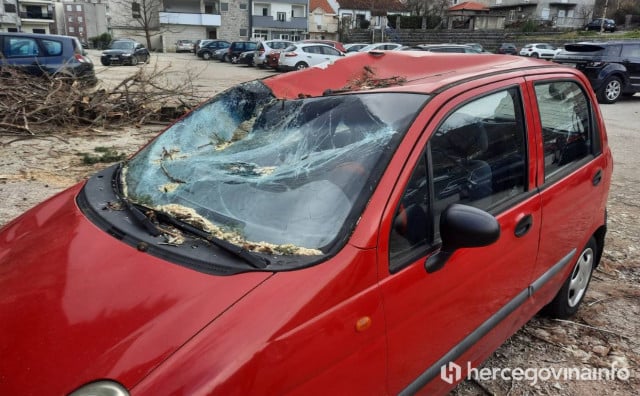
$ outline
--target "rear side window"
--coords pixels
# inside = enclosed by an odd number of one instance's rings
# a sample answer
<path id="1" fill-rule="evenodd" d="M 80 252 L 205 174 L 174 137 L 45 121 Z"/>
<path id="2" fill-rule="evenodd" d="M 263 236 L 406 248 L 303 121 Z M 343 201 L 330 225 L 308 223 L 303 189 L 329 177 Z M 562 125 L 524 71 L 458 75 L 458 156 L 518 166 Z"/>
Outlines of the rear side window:
<path id="1" fill-rule="evenodd" d="M 48 56 L 58 56 L 62 55 L 63 50 L 63 46 L 61 42 L 47 39 L 42 39 L 41 42 Z"/>
<path id="2" fill-rule="evenodd" d="M 38 45 L 35 39 L 22 37 L 5 37 L 4 44 L 3 52 L 6 58 L 12 58 L 25 57 L 40 56 L 40 51 Z"/>
<path id="3" fill-rule="evenodd" d="M 535 84 L 535 89 L 539 110 L 543 136 L 545 181 L 565 174 L 571 171 L 574 165 L 579 163 L 588 156 L 597 152 L 598 144 L 593 141 L 594 133 L 591 120 L 591 111 L 587 97 L 580 87 L 574 82 L 566 81 Z"/>
<path id="4" fill-rule="evenodd" d="M 622 53 L 622 57 L 639 58 L 640 58 L 640 44 L 626 44 L 623 46 Z"/>

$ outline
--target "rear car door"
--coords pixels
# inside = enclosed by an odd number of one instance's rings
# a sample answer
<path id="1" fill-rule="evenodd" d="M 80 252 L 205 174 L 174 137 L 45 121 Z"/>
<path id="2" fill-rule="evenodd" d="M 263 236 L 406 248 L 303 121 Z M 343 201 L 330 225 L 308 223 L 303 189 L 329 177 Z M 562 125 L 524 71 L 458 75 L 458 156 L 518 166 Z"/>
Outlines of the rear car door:
<path id="1" fill-rule="evenodd" d="M 44 74 L 44 71 L 39 64 L 38 57 L 43 54 L 36 38 L 31 37 L 4 35 L 2 44 L 3 46 L 2 51 L 4 58 L 4 62 L 9 65 L 15 66 L 28 73 L 34 75 L 40 75 Z"/>
<path id="2" fill-rule="evenodd" d="M 396 159 L 407 161 L 382 220 L 379 244 L 379 274 L 387 321 L 389 392 L 413 394 L 429 382 L 428 391 L 441 394 L 449 384 L 438 378 L 442 365 L 455 361 L 466 370 L 466 361 L 476 365 L 484 352 L 501 344 L 522 321 L 514 312 L 525 300 L 532 270 L 535 264 L 540 225 L 540 201 L 535 188 L 535 149 L 526 127 L 524 105 L 527 99 L 522 93 L 523 79 L 513 79 L 477 88 L 465 87 L 459 96 L 445 103 L 429 102 L 423 113 L 436 115 L 420 127 L 420 117 L 414 128 L 426 128 L 410 153 L 397 152 Z M 489 246 L 457 251 L 438 272 L 425 273 L 425 260 L 439 248 L 439 218 L 442 211 L 453 202 L 474 206 L 496 215 L 501 228 L 500 240 Z M 484 343 L 481 349 L 473 348 L 480 340 Z"/>
<path id="3" fill-rule="evenodd" d="M 531 95 L 537 103 L 537 107 L 533 106 L 534 120 L 540 133 L 538 155 L 544 160 L 539 163 L 537 182 L 542 204 L 542 225 L 539 251 L 533 278 L 538 279 L 557 264 L 558 271 L 563 274 L 550 281 L 544 286 L 551 292 L 558 290 L 576 256 L 587 243 L 589 239 L 604 222 L 607 184 L 610 179 L 610 157 L 603 155 L 601 130 L 604 126 L 598 124 L 597 109 L 588 85 L 567 76 L 558 75 L 556 79 L 529 77 L 528 84 Z M 550 298 L 542 291 L 540 298 Z M 601 247 L 602 241 L 597 241 Z"/>

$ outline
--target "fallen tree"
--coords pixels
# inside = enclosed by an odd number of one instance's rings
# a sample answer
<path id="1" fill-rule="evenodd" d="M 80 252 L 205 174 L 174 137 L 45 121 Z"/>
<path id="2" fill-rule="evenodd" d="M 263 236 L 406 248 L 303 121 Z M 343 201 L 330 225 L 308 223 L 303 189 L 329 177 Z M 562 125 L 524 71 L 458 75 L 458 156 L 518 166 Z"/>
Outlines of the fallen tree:
<path id="1" fill-rule="evenodd" d="M 98 127 L 103 128 L 118 127 L 124 125 L 139 125 L 156 122 L 168 122 L 179 117 L 200 103 L 203 98 L 198 97 L 190 76 L 186 80 L 176 81 L 171 78 L 166 68 L 142 68 L 112 88 L 88 87 L 80 81 L 65 77 L 42 76 L 36 77 L 24 73 L 17 69 L 3 67 L 0 77 L 0 135 L 22 136 L 24 137 L 67 132 Z"/>

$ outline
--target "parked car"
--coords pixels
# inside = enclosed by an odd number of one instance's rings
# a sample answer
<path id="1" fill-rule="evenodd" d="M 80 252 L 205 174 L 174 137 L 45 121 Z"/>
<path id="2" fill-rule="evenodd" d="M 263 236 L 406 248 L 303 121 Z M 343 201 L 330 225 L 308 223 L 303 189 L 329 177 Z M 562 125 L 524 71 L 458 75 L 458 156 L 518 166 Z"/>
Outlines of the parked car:
<path id="1" fill-rule="evenodd" d="M 301 41 L 304 43 L 319 43 L 328 45 L 333 47 L 346 54 L 346 50 L 344 46 L 341 42 L 333 40 L 321 39 L 308 39 Z"/>
<path id="2" fill-rule="evenodd" d="M 396 50 L 401 47 L 402 47 L 402 44 L 389 42 L 382 42 L 380 43 L 373 43 L 359 49 L 358 52 L 378 51 L 383 50 Z"/>
<path id="3" fill-rule="evenodd" d="M 584 26 L 584 30 L 588 31 L 591 30 L 599 31 L 601 30 L 607 32 L 615 32 L 616 28 L 616 24 L 614 20 L 610 19 L 596 18 L 591 21 Z"/>
<path id="4" fill-rule="evenodd" d="M 468 45 L 458 44 L 421 44 L 409 49 L 416 49 L 424 51 L 444 53 L 463 53 L 476 54 L 481 53 L 473 47 Z"/>
<path id="5" fill-rule="evenodd" d="M 224 58 L 227 53 L 228 49 L 228 47 L 224 48 L 222 48 L 214 51 L 214 52 L 211 59 L 214 60 L 223 61 Z"/>
<path id="6" fill-rule="evenodd" d="M 551 59 L 561 50 L 549 44 L 545 43 L 530 43 L 532 44 L 527 44 L 520 49 L 519 55 L 523 56 L 527 56 L 536 58 Z"/>
<path id="7" fill-rule="evenodd" d="M 632 95 L 640 91 L 640 40 L 631 40 L 629 41 L 592 42 L 585 42 L 565 45 L 563 50 L 554 57 L 555 62 L 574 66 L 585 74 L 597 96 L 600 103 L 607 104 L 615 103 L 623 95 Z"/>
<path id="8" fill-rule="evenodd" d="M 369 43 L 347 43 L 349 44 L 344 44 L 345 52 L 346 53 L 356 52 L 365 47 L 369 45 Z"/>
<path id="9" fill-rule="evenodd" d="M 194 42 L 191 40 L 183 39 L 176 41 L 176 53 L 185 52 L 193 52 L 194 50 Z"/>
<path id="10" fill-rule="evenodd" d="M 250 41 L 233 41 L 230 45 L 226 53 L 222 59 L 223 62 L 237 63 L 239 57 L 242 52 L 251 51 L 255 51 L 257 47 L 257 43 Z"/>
<path id="11" fill-rule="evenodd" d="M 83 49 L 78 39 L 70 36 L 43 34 L 0 32 L 0 69 L 7 67 L 13 67 L 35 76 L 40 76 L 44 75 L 74 79 L 78 79 L 91 86 L 97 82 L 94 69 L 94 65 Z"/>
<path id="12" fill-rule="evenodd" d="M 200 40 L 196 40 L 194 46 L 193 51 L 194 55 L 197 55 L 200 48 L 210 42 L 215 41 L 214 39 L 198 39 Z"/>
<path id="13" fill-rule="evenodd" d="M 485 51 L 483 46 L 481 44 L 477 43 L 465 43 L 464 45 L 470 46 L 471 47 L 477 51 L 479 53 L 483 53 L 488 51 Z"/>
<path id="14" fill-rule="evenodd" d="M 606 207 L 613 163 L 602 116 L 588 81 L 578 70 L 527 58 L 389 51 L 377 56 L 344 57 L 335 64 L 243 83 L 218 94 L 175 123 L 128 160 L 105 169 L 25 213 L 0 229 L 0 349 L 0 395 L 74 395 L 329 394 L 334 395 L 445 394 L 539 311 L 566 319 L 577 312 L 603 252 L 606 232 Z M 354 80 L 354 70 L 374 70 L 376 79 Z"/>
<path id="15" fill-rule="evenodd" d="M 322 63 L 335 60 L 345 56 L 344 53 L 329 45 L 312 42 L 298 42 L 281 52 L 278 61 L 278 70 L 284 71 L 299 70 Z"/>
<path id="16" fill-rule="evenodd" d="M 107 66 L 116 64 L 129 65 L 133 66 L 138 64 L 139 62 L 148 63 L 150 59 L 150 52 L 140 43 L 131 39 L 118 39 L 112 41 L 106 50 L 101 53 L 101 61 L 102 65 Z"/>
<path id="17" fill-rule="evenodd" d="M 214 59 L 214 55 L 217 50 L 224 49 L 228 49 L 231 44 L 230 42 L 223 40 L 211 40 L 202 46 L 198 51 L 197 56 L 205 60 L 209 60 Z"/>
<path id="18" fill-rule="evenodd" d="M 254 66 L 254 56 L 255 52 L 256 51 L 252 50 L 250 51 L 246 51 L 240 54 L 236 63 L 239 64 L 243 64 L 247 66 Z"/>
<path id="19" fill-rule="evenodd" d="M 512 43 L 502 43 L 498 49 L 497 48 L 497 53 L 500 54 L 517 55 L 518 53 L 517 47 Z"/>
<path id="20" fill-rule="evenodd" d="M 278 70 L 279 64 L 279 60 L 281 52 L 279 51 L 274 51 L 268 55 L 266 59 L 266 63 L 267 67 L 277 70 Z"/>
<path id="21" fill-rule="evenodd" d="M 254 58 L 254 62 L 258 67 L 263 68 L 267 67 L 267 56 L 271 53 L 275 51 L 281 51 L 294 43 L 287 40 L 266 40 L 258 43 L 255 51 Z"/>

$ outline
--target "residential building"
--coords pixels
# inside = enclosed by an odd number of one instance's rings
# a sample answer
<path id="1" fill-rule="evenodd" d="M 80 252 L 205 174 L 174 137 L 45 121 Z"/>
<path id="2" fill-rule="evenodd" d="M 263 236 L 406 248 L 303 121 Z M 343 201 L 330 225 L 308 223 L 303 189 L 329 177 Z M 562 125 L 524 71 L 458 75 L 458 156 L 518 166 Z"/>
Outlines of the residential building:
<path id="1" fill-rule="evenodd" d="M 251 19 L 251 26 L 252 38 L 257 40 L 280 39 L 297 41 L 308 37 L 308 0 L 280 0 L 274 1 L 254 0 L 253 5 Z"/>
<path id="2" fill-rule="evenodd" d="M 22 32 L 47 34 L 51 32 L 51 27 L 54 22 L 53 0 L 22 0 L 11 2 L 4 0 L 5 10 L 7 4 L 16 4 L 17 6 L 18 16 L 16 26 L 17 30 Z"/>
<path id="3" fill-rule="evenodd" d="M 338 31 L 338 15 L 336 10 L 339 6 L 335 1 L 323 0 L 310 0 L 309 5 L 309 38 L 314 39 L 323 39 L 338 40 L 339 36 Z"/>
<path id="4" fill-rule="evenodd" d="M 341 22 L 347 24 L 352 28 L 358 28 L 362 26 L 363 21 L 368 21 L 370 28 L 383 30 L 387 27 L 388 15 L 411 15 L 403 2 L 399 0 L 338 0 L 339 4 L 338 14 Z"/>
<path id="5" fill-rule="evenodd" d="M 15 0 L 2 0 L 0 3 L 0 31 L 18 32 L 19 23 L 18 8 Z"/>
<path id="6" fill-rule="evenodd" d="M 521 24 L 528 20 L 534 22 L 538 25 L 561 28 L 580 28 L 591 19 L 593 10 L 595 5 L 595 0 L 485 0 L 484 2 L 490 9 L 492 15 L 503 15 L 505 18 L 505 27 Z"/>

